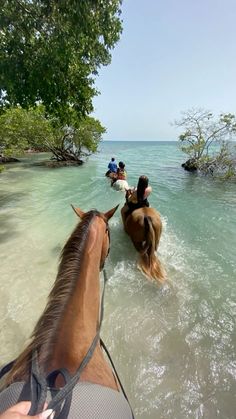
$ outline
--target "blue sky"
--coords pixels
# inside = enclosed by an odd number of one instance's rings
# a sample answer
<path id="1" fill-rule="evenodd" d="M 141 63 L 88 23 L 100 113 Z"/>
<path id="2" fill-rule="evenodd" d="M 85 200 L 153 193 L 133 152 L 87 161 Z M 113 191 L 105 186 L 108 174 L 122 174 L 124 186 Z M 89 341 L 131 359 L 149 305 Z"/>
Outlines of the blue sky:
<path id="1" fill-rule="evenodd" d="M 171 124 L 172 120 L 178 119 L 183 111 L 193 107 L 202 107 L 210 110 L 217 115 L 221 112 L 229 112 L 236 113 L 236 0 L 124 0 L 122 7 L 123 31 L 121 38 L 112 53 L 112 64 L 102 68 L 96 81 L 96 86 L 102 93 L 94 99 L 94 116 L 98 118 L 107 129 L 104 139 L 121 140 L 176 140 L 179 132 Z"/>

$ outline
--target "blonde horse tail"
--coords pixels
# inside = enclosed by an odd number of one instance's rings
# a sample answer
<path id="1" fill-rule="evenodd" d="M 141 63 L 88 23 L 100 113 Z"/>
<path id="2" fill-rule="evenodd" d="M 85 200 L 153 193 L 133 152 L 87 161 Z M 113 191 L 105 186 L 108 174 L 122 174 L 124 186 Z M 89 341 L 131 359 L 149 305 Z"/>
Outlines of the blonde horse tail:
<path id="1" fill-rule="evenodd" d="M 156 250 L 156 244 L 158 244 L 161 232 L 162 231 L 158 232 L 158 237 L 156 237 L 157 233 L 153 226 L 151 217 L 145 215 L 144 218 L 145 240 L 143 247 L 140 251 L 138 266 L 147 277 L 151 279 L 154 279 L 160 282 L 164 282 L 165 278 L 165 272 L 155 252 Z"/>

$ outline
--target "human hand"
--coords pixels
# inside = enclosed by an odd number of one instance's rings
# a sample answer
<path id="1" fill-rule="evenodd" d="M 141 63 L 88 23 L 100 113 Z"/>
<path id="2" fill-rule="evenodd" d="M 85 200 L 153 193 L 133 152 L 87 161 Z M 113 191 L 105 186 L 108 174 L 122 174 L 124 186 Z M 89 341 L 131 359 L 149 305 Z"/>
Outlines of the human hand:
<path id="1" fill-rule="evenodd" d="M 53 410 L 51 409 L 46 410 L 39 414 L 34 416 L 28 416 L 28 412 L 29 412 L 31 406 L 31 402 L 27 401 L 23 401 L 15 405 L 8 409 L 0 415 L 0 419 L 21 419 L 28 418 L 41 419 L 52 418 L 53 416 Z"/>

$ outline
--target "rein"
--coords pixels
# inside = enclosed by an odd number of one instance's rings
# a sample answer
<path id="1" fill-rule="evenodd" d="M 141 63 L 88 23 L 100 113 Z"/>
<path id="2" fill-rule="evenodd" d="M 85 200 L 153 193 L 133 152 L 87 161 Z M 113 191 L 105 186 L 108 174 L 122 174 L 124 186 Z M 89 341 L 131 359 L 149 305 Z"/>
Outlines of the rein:
<path id="1" fill-rule="evenodd" d="M 100 336 L 100 332 L 104 314 L 104 304 L 105 286 L 108 280 L 106 272 L 102 265 L 104 281 L 103 290 L 101 300 L 100 320 L 98 329 L 86 354 L 83 360 L 79 366 L 75 374 L 72 377 L 66 368 L 59 369 L 52 372 L 45 378 L 40 372 L 38 361 L 38 356 L 37 351 L 33 352 L 31 365 L 30 380 L 24 384 L 18 402 L 31 399 L 31 407 L 28 415 L 34 415 L 42 411 L 46 400 L 48 390 L 52 389 L 55 385 L 56 378 L 60 375 L 64 378 L 65 384 L 50 401 L 47 408 L 55 411 L 55 414 L 58 419 L 64 419 L 68 416 L 72 398 L 72 392 L 75 386 L 78 382 L 84 369 L 91 359 L 95 349 L 99 341 L 101 346 L 105 351 L 107 355 L 114 372 L 114 374 L 129 405 L 132 413 L 132 417 L 134 417 L 130 404 L 113 362 L 108 350 Z M 0 370 L 0 380 L 11 369 L 14 364 L 14 360 Z M 108 256 L 110 249 L 110 230 L 107 222 L 106 231 L 108 233 L 109 241 Z"/>
<path id="2" fill-rule="evenodd" d="M 76 372 L 72 377 L 66 369 L 59 369 L 53 372 L 46 378 L 39 372 L 38 357 L 36 352 L 33 352 L 31 370 L 31 380 L 25 384 L 20 397 L 22 400 L 22 396 L 25 392 L 26 386 L 28 392 L 30 384 L 31 400 L 32 404 L 28 415 L 34 415 L 42 411 L 46 398 L 48 385 L 53 386 L 58 375 L 61 374 L 64 378 L 66 383 L 64 387 L 62 387 L 49 403 L 47 408 L 56 411 L 58 407 L 60 407 L 63 401 L 66 400 L 71 395 L 69 402 L 71 402 L 72 394 L 72 390 L 79 380 L 82 372 L 92 357 L 97 344 L 100 338 L 100 333 L 104 312 L 104 301 L 105 287 L 107 280 L 106 270 L 103 270 L 104 278 L 104 284 L 101 302 L 101 310 L 99 327 L 97 332 L 84 358 Z M 66 401 L 62 410 L 58 417 L 59 418 L 65 418 L 65 407 L 71 407 L 66 405 Z"/>
<path id="3" fill-rule="evenodd" d="M 100 271 L 103 270 L 103 277 L 104 281 L 100 307 L 100 317 L 99 324 L 97 331 L 85 356 L 75 373 L 72 376 L 67 369 L 63 368 L 55 370 L 46 377 L 40 372 L 38 360 L 38 354 L 36 350 L 32 352 L 29 381 L 25 382 L 18 400 L 18 402 L 27 400 L 31 400 L 31 407 L 28 415 L 35 415 L 43 411 L 44 406 L 47 396 L 48 391 L 50 391 L 52 397 L 48 405 L 47 409 L 51 409 L 55 412 L 55 416 L 59 419 L 63 419 L 67 418 L 69 413 L 72 399 L 72 393 L 75 386 L 79 381 L 82 373 L 84 369 L 90 361 L 97 345 L 99 343 L 106 353 L 112 367 L 114 376 L 115 376 L 126 399 L 130 407 L 132 413 L 132 417 L 134 417 L 131 407 L 117 372 L 108 350 L 100 337 L 100 333 L 104 314 L 104 302 L 105 288 L 108 278 L 104 268 L 105 260 L 100 267 Z M 12 361 L 0 370 L 0 379 L 11 370 L 15 361 Z M 56 379 L 60 375 L 63 377 L 65 384 L 62 388 L 58 389 L 55 388 Z M 106 259 L 110 251 L 110 231 L 108 221 L 103 219 L 106 224 L 106 229 L 105 231 L 108 235 L 109 243 Z"/>

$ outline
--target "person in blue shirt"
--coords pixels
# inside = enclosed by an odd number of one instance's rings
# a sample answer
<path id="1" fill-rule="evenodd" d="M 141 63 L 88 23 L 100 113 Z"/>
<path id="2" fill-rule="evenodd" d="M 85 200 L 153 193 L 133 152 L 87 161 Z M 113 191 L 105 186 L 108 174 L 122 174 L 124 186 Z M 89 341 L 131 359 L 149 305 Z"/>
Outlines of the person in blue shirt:
<path id="1" fill-rule="evenodd" d="M 106 172 L 106 176 L 108 176 L 112 173 L 117 173 L 117 164 L 114 157 L 112 157 L 111 160 L 108 165 L 108 171 Z"/>

